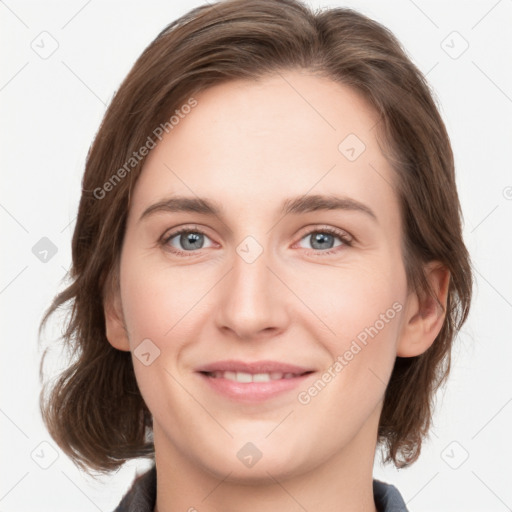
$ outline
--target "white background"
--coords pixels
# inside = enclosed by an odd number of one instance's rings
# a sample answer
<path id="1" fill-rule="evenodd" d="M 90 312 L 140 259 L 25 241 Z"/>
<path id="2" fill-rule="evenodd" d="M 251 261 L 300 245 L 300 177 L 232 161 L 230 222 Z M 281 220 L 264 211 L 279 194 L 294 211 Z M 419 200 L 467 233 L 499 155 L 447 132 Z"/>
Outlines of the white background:
<path id="1" fill-rule="evenodd" d="M 106 108 L 118 86 L 144 48 L 170 22 L 201 2 L 156 1 L 132 2 L 88 0 L 34 1 L 0 0 L 2 63 L 0 67 L 1 170 L 0 219 L 5 246 L 1 253 L 0 299 L 2 326 L 0 425 L 1 439 L 0 511 L 113 511 L 138 469 L 145 468 L 144 462 L 132 462 L 115 474 L 96 481 L 80 473 L 55 445 L 42 424 L 38 408 L 40 351 L 36 335 L 41 315 L 59 289 L 70 263 L 70 244 L 77 209 L 85 157 Z M 376 464 L 374 476 L 397 485 L 411 511 L 512 511 L 511 468 L 512 380 L 511 373 L 512 283 L 511 262 L 512 176 L 510 160 L 512 137 L 512 0 L 438 1 L 419 0 L 326 2 L 309 0 L 312 6 L 350 6 L 384 24 L 396 34 L 434 89 L 451 138 L 456 159 L 457 180 L 465 219 L 464 235 L 473 260 L 476 282 L 472 314 L 455 343 L 452 373 L 445 390 L 438 395 L 434 427 L 417 464 L 400 471 Z M 44 264 L 32 253 L 32 247 L 44 236 L 56 245 L 57 253 Z M 50 48 L 58 43 L 56 51 L 45 60 L 31 47 Z"/>

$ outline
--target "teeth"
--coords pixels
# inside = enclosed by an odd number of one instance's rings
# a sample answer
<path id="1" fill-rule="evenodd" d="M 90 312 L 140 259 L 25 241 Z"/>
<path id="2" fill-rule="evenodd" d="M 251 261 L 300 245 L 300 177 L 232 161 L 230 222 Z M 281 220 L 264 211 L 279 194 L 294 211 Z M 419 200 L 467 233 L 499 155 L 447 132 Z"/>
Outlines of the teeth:
<path id="1" fill-rule="evenodd" d="M 235 377 L 236 381 L 245 383 L 250 382 L 252 382 L 252 375 L 248 373 L 241 372 L 237 372 Z"/>
<path id="2" fill-rule="evenodd" d="M 215 378 L 222 378 L 242 383 L 259 382 L 268 382 L 272 380 L 287 379 L 293 378 L 297 376 L 296 374 L 290 373 L 275 372 L 251 374 L 246 372 L 220 371 L 210 372 L 209 376 Z"/>
<path id="3" fill-rule="evenodd" d="M 252 381 L 255 382 L 269 382 L 271 379 L 271 375 L 270 375 L 267 373 L 261 373 L 257 374 L 254 374 L 252 377 Z"/>

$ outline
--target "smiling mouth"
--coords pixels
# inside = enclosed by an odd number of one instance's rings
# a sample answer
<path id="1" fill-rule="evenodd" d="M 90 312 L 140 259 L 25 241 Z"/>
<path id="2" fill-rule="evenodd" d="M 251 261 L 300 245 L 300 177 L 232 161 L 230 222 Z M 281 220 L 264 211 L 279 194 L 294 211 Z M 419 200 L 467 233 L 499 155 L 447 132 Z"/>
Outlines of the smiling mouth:
<path id="1" fill-rule="evenodd" d="M 205 372 L 199 372 L 204 375 L 213 379 L 224 379 L 240 383 L 267 382 L 284 379 L 291 379 L 310 374 L 313 371 L 308 371 L 300 373 L 284 372 L 253 373 L 244 372 L 224 371 L 220 371 Z"/>
<path id="2" fill-rule="evenodd" d="M 223 369 L 200 370 L 196 372 L 208 388 L 226 399 L 245 404 L 258 404 L 281 396 L 285 396 L 301 385 L 306 385 L 307 380 L 316 372 L 312 370 L 280 371 L 274 369 L 265 371 L 263 368 L 253 369 L 253 372 L 247 371 L 221 370 Z M 293 400 L 291 393 L 288 400 Z M 289 370 L 292 368 L 283 368 L 283 370 Z"/>
<path id="3" fill-rule="evenodd" d="M 228 399 L 244 403 L 259 403 L 289 393 L 300 385 L 304 385 L 311 375 L 317 372 L 310 366 L 303 366 L 275 360 L 248 361 L 229 359 L 205 364 L 195 369 L 196 373 L 207 387 L 218 395 Z"/>

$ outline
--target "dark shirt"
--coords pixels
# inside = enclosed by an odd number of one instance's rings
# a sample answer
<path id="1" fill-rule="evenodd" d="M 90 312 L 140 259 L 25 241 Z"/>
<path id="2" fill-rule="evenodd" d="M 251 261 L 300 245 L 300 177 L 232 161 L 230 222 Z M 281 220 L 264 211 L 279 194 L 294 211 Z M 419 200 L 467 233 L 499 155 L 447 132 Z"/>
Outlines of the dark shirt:
<path id="1" fill-rule="evenodd" d="M 136 478 L 132 486 L 114 511 L 115 512 L 153 512 L 156 501 L 156 468 L 154 465 L 150 470 Z M 405 504 L 398 490 L 395 486 L 373 479 L 373 485 L 374 499 L 378 512 L 408 512 Z"/>

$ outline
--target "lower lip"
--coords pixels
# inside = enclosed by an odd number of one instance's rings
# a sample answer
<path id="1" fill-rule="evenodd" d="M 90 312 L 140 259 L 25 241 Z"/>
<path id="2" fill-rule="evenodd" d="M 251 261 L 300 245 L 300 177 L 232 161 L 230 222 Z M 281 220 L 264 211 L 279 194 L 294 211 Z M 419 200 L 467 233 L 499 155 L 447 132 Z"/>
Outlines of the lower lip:
<path id="1" fill-rule="evenodd" d="M 264 401 L 291 390 L 304 383 L 305 380 L 313 375 L 313 373 L 303 375 L 287 379 L 281 379 L 271 380 L 267 382 L 257 382 L 243 383 L 223 378 L 214 378 L 199 372 L 199 376 L 214 390 L 220 394 L 232 399 L 245 402 L 259 402 Z"/>

